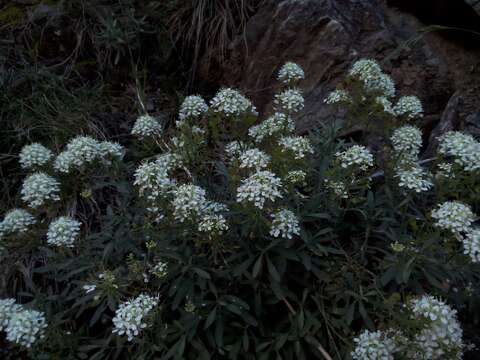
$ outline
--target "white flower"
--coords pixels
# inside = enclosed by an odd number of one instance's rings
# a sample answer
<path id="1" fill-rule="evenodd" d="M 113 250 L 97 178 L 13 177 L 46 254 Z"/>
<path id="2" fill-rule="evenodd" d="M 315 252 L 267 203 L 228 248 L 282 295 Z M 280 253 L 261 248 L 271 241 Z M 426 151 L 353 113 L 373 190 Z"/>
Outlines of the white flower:
<path id="1" fill-rule="evenodd" d="M 118 143 L 114 142 L 107 141 L 103 141 L 99 143 L 99 156 L 107 163 L 109 163 L 108 158 L 116 158 L 120 159 L 123 158 L 125 151 L 124 147 Z"/>
<path id="2" fill-rule="evenodd" d="M 324 98 L 324 103 L 328 104 L 347 103 L 351 102 L 352 100 L 350 95 L 346 90 L 338 89 L 329 93 L 325 99 Z"/>
<path id="3" fill-rule="evenodd" d="M 225 146 L 225 151 L 228 157 L 233 158 L 237 158 L 243 152 L 248 149 L 248 146 L 244 143 L 240 141 L 232 141 Z"/>
<path id="4" fill-rule="evenodd" d="M 168 274 L 168 265 L 166 262 L 160 261 L 150 270 L 150 273 L 161 279 L 165 278 Z"/>
<path id="5" fill-rule="evenodd" d="M 307 174 L 306 173 L 305 171 L 301 170 L 292 170 L 287 173 L 285 177 L 285 182 L 289 183 L 290 184 L 296 184 L 304 182 Z"/>
<path id="6" fill-rule="evenodd" d="M 175 180 L 169 178 L 169 172 L 173 165 L 173 156 L 170 157 L 168 153 L 153 161 L 142 163 L 136 170 L 134 174 L 134 185 L 138 186 L 140 195 L 145 196 L 148 200 L 153 201 L 167 194 L 175 185 Z"/>
<path id="7" fill-rule="evenodd" d="M 358 337 L 354 338 L 355 348 L 351 355 L 354 360 L 394 360 L 394 353 L 398 351 L 394 340 L 389 337 L 386 333 L 379 331 L 372 332 L 368 330 L 364 330 Z"/>
<path id="8" fill-rule="evenodd" d="M 276 238 L 279 237 L 283 238 L 290 239 L 295 235 L 300 235 L 300 230 L 299 221 L 295 214 L 291 211 L 286 209 L 282 209 L 272 215 L 273 219 L 270 231 L 270 235 Z"/>
<path id="9" fill-rule="evenodd" d="M 201 96 L 197 95 L 186 96 L 180 108 L 179 117 L 181 122 L 188 118 L 195 118 L 200 116 L 207 112 L 209 108 L 205 101 Z"/>
<path id="10" fill-rule="evenodd" d="M 253 126 L 249 129 L 249 136 L 253 138 L 257 143 L 262 142 L 266 138 L 281 133 L 290 133 L 295 130 L 295 126 L 293 120 L 285 114 L 276 112 L 273 116 L 268 118 L 260 124 Z"/>
<path id="11" fill-rule="evenodd" d="M 423 107 L 421 101 L 415 96 L 402 96 L 399 100 L 395 106 L 394 105 L 394 110 L 397 116 L 401 116 L 405 115 L 408 119 L 412 119 L 423 116 Z"/>
<path id="12" fill-rule="evenodd" d="M 30 207 L 35 208 L 42 206 L 48 201 L 60 201 L 59 193 L 60 191 L 59 183 L 56 179 L 44 173 L 38 172 L 31 175 L 24 180 L 21 191 L 22 196 L 22 200 L 26 202 Z"/>
<path id="13" fill-rule="evenodd" d="M 420 151 L 422 144 L 422 134 L 421 130 L 414 126 L 407 125 L 402 127 L 395 129 L 391 137 L 391 141 L 394 149 L 398 154 L 400 156 L 405 156 L 411 159 L 416 159 Z"/>
<path id="14" fill-rule="evenodd" d="M 244 202 L 249 202 L 259 209 L 263 209 L 264 205 L 267 200 L 273 201 L 278 198 L 282 198 L 281 190 L 282 188 L 281 180 L 272 173 L 268 171 L 258 171 L 246 179 L 242 180 L 242 184 L 237 188 L 237 202 L 241 203 Z"/>
<path id="15" fill-rule="evenodd" d="M 198 231 L 202 232 L 214 234 L 221 234 L 229 228 L 226 220 L 224 216 L 220 214 L 204 214 L 201 218 L 198 224 Z"/>
<path id="16" fill-rule="evenodd" d="M 457 312 L 445 303 L 429 295 L 425 295 L 419 298 L 414 299 L 409 303 L 412 313 L 412 318 L 417 319 L 422 319 L 427 321 L 426 325 L 415 338 L 415 342 L 420 351 L 422 359 L 427 359 L 436 360 L 445 359 L 447 354 L 449 355 L 448 359 L 461 359 L 464 345 L 462 340 L 463 334 L 460 324 L 457 318 Z"/>
<path id="17" fill-rule="evenodd" d="M 32 143 L 34 144 L 27 145 L 23 147 L 20 153 L 20 159 L 19 161 L 23 169 L 30 169 L 30 168 L 42 166 L 49 162 L 53 156 L 53 152 L 48 149 L 42 145 L 38 143 Z"/>
<path id="18" fill-rule="evenodd" d="M 175 219 L 181 222 L 183 222 L 188 219 L 193 219 L 200 214 L 206 202 L 206 194 L 205 190 L 198 186 L 191 184 L 183 184 L 171 191 L 174 197 L 173 201 L 174 213 Z"/>
<path id="19" fill-rule="evenodd" d="M 138 336 L 141 330 L 147 327 L 147 324 L 144 319 L 154 307 L 158 306 L 158 297 L 154 297 L 142 294 L 137 297 L 121 304 L 116 311 L 115 316 L 112 320 L 114 327 L 112 333 L 115 333 L 119 335 L 127 335 L 128 341 L 132 341 L 135 336 Z"/>
<path id="20" fill-rule="evenodd" d="M 299 89 L 291 88 L 292 89 L 287 89 L 280 93 L 275 95 L 274 103 L 281 109 L 288 112 L 297 112 L 303 109 L 304 105 L 304 99 Z"/>
<path id="21" fill-rule="evenodd" d="M 141 138 L 151 137 L 160 135 L 162 131 L 162 128 L 158 120 L 148 114 L 146 115 L 139 116 L 136 120 L 132 129 L 131 134 L 137 136 Z"/>
<path id="22" fill-rule="evenodd" d="M 463 167 L 466 172 L 478 171 L 480 168 L 480 143 L 470 135 L 455 131 L 449 131 L 439 138 L 440 143 L 438 150 L 440 154 L 453 157 L 455 162 Z"/>
<path id="23" fill-rule="evenodd" d="M 438 170 L 436 174 L 436 177 L 443 178 L 455 178 L 455 173 L 454 175 L 452 164 L 444 162 L 437 165 L 438 169 Z"/>
<path id="24" fill-rule="evenodd" d="M 360 80 L 364 80 L 370 77 L 375 77 L 382 73 L 382 70 L 379 64 L 375 60 L 367 59 L 360 59 L 354 63 L 349 73 L 350 76 L 356 77 L 360 79 Z"/>
<path id="25" fill-rule="evenodd" d="M 86 292 L 84 293 L 88 294 L 96 290 L 97 286 L 96 284 L 86 284 L 88 285 L 85 285 L 81 288 Z"/>
<path id="26" fill-rule="evenodd" d="M 433 210 L 431 214 L 432 218 L 436 220 L 434 225 L 438 228 L 451 231 L 455 234 L 468 231 L 475 220 L 475 216 L 470 207 L 469 206 L 457 201 L 447 201 L 438 206 L 437 209 Z"/>
<path id="27" fill-rule="evenodd" d="M 338 152 L 335 154 L 337 158 L 340 162 L 341 168 L 347 168 L 353 166 L 357 166 L 363 171 L 367 170 L 367 168 L 373 166 L 373 156 L 369 150 L 365 147 L 360 145 L 354 145 L 342 152 Z"/>
<path id="28" fill-rule="evenodd" d="M 279 144 L 282 148 L 282 152 L 291 151 L 294 155 L 295 159 L 302 159 L 308 154 L 313 154 L 314 152 L 313 148 L 308 138 L 297 136 L 286 136 L 288 137 L 283 137 L 279 140 Z"/>
<path id="29" fill-rule="evenodd" d="M 96 140 L 88 136 L 77 136 L 68 143 L 65 150 L 58 155 L 54 163 L 54 167 L 57 171 L 66 173 L 70 172 L 74 168 L 79 168 L 86 164 L 92 163 L 94 161 L 99 158 L 99 142 Z"/>
<path id="30" fill-rule="evenodd" d="M 383 73 L 381 67 L 375 60 L 365 59 L 361 59 L 353 64 L 349 74 L 363 82 L 365 90 L 379 93 L 383 96 L 388 98 L 395 96 L 395 86 L 393 80 L 387 75 Z"/>
<path id="31" fill-rule="evenodd" d="M 13 233 L 26 233 L 29 229 L 30 226 L 35 225 L 36 221 L 35 217 L 25 210 L 21 209 L 13 209 L 6 213 L 2 222 L 0 222 L 0 238 Z"/>
<path id="32" fill-rule="evenodd" d="M 381 106 L 382 106 L 384 112 L 389 114 L 392 115 L 396 115 L 394 110 L 392 102 L 386 97 L 384 96 L 380 96 L 376 98 L 375 97 L 375 102 Z"/>
<path id="33" fill-rule="evenodd" d="M 240 168 L 256 169 L 257 170 L 267 167 L 270 161 L 271 157 L 264 152 L 256 148 L 252 148 L 254 149 L 249 149 L 241 153 L 239 158 L 240 164 Z"/>
<path id="34" fill-rule="evenodd" d="M 303 70 L 300 66 L 295 63 L 291 62 L 286 62 L 281 68 L 278 75 L 278 80 L 279 80 L 287 84 L 291 82 L 297 81 L 301 80 L 305 78 L 305 75 Z"/>
<path id="35" fill-rule="evenodd" d="M 418 164 L 412 164 L 414 165 L 398 168 L 395 177 L 399 177 L 399 186 L 407 190 L 411 190 L 418 193 L 423 192 L 430 190 L 433 186 L 432 182 L 426 178 L 429 175 Z"/>
<path id="36" fill-rule="evenodd" d="M 214 112 L 218 113 L 222 113 L 226 116 L 239 116 L 246 113 L 251 112 L 256 112 L 255 108 L 250 101 L 236 90 L 229 88 L 224 88 L 219 91 L 211 101 L 210 104 Z"/>
<path id="37" fill-rule="evenodd" d="M 63 216 L 56 219 L 50 223 L 47 234 L 47 243 L 56 246 L 73 247 L 76 240 L 79 234 L 80 230 L 81 223 L 73 218 Z"/>
<path id="38" fill-rule="evenodd" d="M 47 326 L 44 314 L 34 310 L 22 310 L 13 313 L 10 318 L 7 326 L 5 330 L 7 335 L 7 340 L 29 348 L 39 339 L 44 338 L 45 329 Z"/>
<path id="39" fill-rule="evenodd" d="M 480 229 L 476 228 L 478 229 L 473 229 L 467 232 L 467 234 L 462 239 L 464 250 L 464 254 L 469 256 L 473 263 L 480 263 Z"/>
<path id="40" fill-rule="evenodd" d="M 4 330 L 8 325 L 9 322 L 12 315 L 23 309 L 21 305 L 17 304 L 16 305 L 16 300 L 12 298 L 8 298 L 6 299 L 0 299 L 0 331 Z"/>
<path id="41" fill-rule="evenodd" d="M 325 179 L 324 182 L 327 188 L 328 189 L 333 192 L 334 195 L 338 197 L 343 199 L 347 199 L 348 197 L 348 193 L 347 188 L 345 183 L 341 181 L 335 181 L 327 179 Z"/>

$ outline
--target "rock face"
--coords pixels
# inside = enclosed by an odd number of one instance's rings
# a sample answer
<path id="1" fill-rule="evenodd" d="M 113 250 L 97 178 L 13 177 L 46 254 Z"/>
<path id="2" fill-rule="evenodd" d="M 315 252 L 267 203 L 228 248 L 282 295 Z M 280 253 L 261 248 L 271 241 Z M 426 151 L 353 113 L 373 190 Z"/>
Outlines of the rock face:
<path id="1" fill-rule="evenodd" d="M 261 112 L 270 110 L 272 97 L 277 85 L 276 74 L 280 66 L 287 60 L 295 61 L 304 68 L 307 77 L 303 84 L 306 103 L 305 109 L 298 117 L 299 131 L 303 132 L 330 118 L 333 110 L 322 102 L 325 97 L 343 77 L 353 62 L 360 58 L 373 58 L 378 60 L 386 72 L 390 74 L 396 82 L 399 95 L 416 95 L 423 101 L 426 114 L 421 126 L 430 133 L 439 123 L 445 108 L 451 113 L 453 103 L 459 126 L 464 126 L 467 118 L 474 122 L 480 116 L 472 117 L 480 109 L 480 37 L 476 38 L 478 46 L 472 46 L 468 49 L 453 40 L 442 37 L 440 32 L 420 32 L 426 27 L 416 17 L 389 6 L 382 0 L 272 0 L 266 2 L 248 22 L 245 34 L 232 44 L 227 62 L 214 71 L 203 69 L 200 75 L 215 85 L 233 86 L 239 88 L 252 98 Z M 447 114 L 443 118 L 452 118 Z"/>
<path id="2" fill-rule="evenodd" d="M 480 0 L 464 0 L 479 14 L 480 14 Z"/>

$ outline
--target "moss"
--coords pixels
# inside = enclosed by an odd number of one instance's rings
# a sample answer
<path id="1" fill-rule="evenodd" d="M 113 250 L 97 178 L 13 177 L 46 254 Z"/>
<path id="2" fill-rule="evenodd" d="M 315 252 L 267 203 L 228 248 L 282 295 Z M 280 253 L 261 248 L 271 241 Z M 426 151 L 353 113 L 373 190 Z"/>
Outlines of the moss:
<path id="1" fill-rule="evenodd" d="M 9 6 L 4 9 L 0 11 L 0 23 L 12 25 L 20 23 L 23 21 L 26 15 L 24 11 L 20 8 L 14 5 L 10 6 Z"/>

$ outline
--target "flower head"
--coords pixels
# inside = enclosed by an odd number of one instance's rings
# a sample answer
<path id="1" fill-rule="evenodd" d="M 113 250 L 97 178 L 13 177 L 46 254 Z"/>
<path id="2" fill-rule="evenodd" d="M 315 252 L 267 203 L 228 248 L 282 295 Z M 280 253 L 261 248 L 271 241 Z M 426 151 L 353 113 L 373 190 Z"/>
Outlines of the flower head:
<path id="1" fill-rule="evenodd" d="M 300 235 L 300 230 L 299 221 L 295 214 L 291 211 L 286 209 L 282 209 L 272 215 L 273 219 L 270 231 L 270 235 L 277 238 L 278 237 L 290 239 L 295 235 Z"/>
<path id="2" fill-rule="evenodd" d="M 480 143 L 470 135 L 455 131 L 450 131 L 439 137 L 439 153 L 446 156 L 452 156 L 457 164 L 461 165 L 465 171 L 471 172 L 480 170 Z"/>
<path id="3" fill-rule="evenodd" d="M 81 223 L 75 219 L 68 217 L 64 216 L 56 219 L 50 223 L 47 234 L 47 242 L 48 244 L 56 246 L 73 247 L 76 240 L 79 234 L 80 230 Z"/>
<path id="4" fill-rule="evenodd" d="M 287 84 L 304 79 L 305 75 L 303 70 L 300 66 L 295 63 L 291 62 L 286 62 L 281 68 L 278 75 L 278 80 L 279 80 Z"/>
<path id="5" fill-rule="evenodd" d="M 181 122 L 189 118 L 196 118 L 201 116 L 209 110 L 208 106 L 205 101 L 201 96 L 197 95 L 192 95 L 186 97 L 181 105 L 179 113 L 179 117 Z"/>
<path id="6" fill-rule="evenodd" d="M 29 230 L 30 226 L 35 225 L 36 221 L 35 217 L 25 210 L 21 209 L 13 209 L 6 213 L 2 222 L 0 222 L 0 238 L 15 233 L 25 233 Z"/>
<path id="7" fill-rule="evenodd" d="M 342 152 L 337 152 L 336 155 L 337 159 L 339 159 L 341 167 L 344 168 L 348 168 L 353 166 L 357 166 L 363 171 L 367 170 L 367 168 L 373 166 L 373 156 L 369 150 L 365 147 L 360 145 L 354 145 Z"/>
<path id="8" fill-rule="evenodd" d="M 20 159 L 19 161 L 23 169 L 29 169 L 42 166 L 46 164 L 50 161 L 53 156 L 53 152 L 42 145 L 38 143 L 32 143 L 34 144 L 27 145 L 23 147 L 20 153 Z"/>
<path id="9" fill-rule="evenodd" d="M 399 186 L 404 189 L 411 191 L 418 192 L 416 193 L 424 192 L 429 190 L 433 187 L 433 183 L 427 178 L 428 175 L 425 170 L 416 164 L 411 165 L 413 166 L 407 166 L 399 168 L 395 176 L 399 178 Z"/>
<path id="10" fill-rule="evenodd" d="M 152 137 L 161 134 L 162 128 L 158 120 L 151 116 L 147 114 L 145 115 L 139 116 L 136 120 L 132 129 L 131 134 L 139 137 L 140 138 Z"/>
<path id="11" fill-rule="evenodd" d="M 293 120 L 285 114 L 276 112 L 273 116 L 268 118 L 260 124 L 253 126 L 249 129 L 249 136 L 251 137 L 258 143 L 262 142 L 264 139 L 275 135 L 294 132 L 295 126 Z"/>
<path id="12" fill-rule="evenodd" d="M 368 330 L 364 330 L 359 336 L 354 339 L 355 344 L 355 348 L 351 355 L 354 360 L 394 360 L 394 354 L 397 350 L 397 348 L 394 340 L 389 337 L 387 333 L 380 331 L 372 332 Z"/>
<path id="13" fill-rule="evenodd" d="M 183 222 L 188 219 L 192 219 L 200 214 L 206 202 L 206 194 L 205 190 L 198 186 L 191 184 L 182 184 L 177 187 L 172 191 L 173 197 L 174 216 L 178 221 Z"/>
<path id="14" fill-rule="evenodd" d="M 237 188 L 237 202 L 241 203 L 245 202 L 249 202 L 259 209 L 263 209 L 264 205 L 267 200 L 273 201 L 278 198 L 282 198 L 281 190 L 282 188 L 281 180 L 269 171 L 258 171 L 246 179 L 242 180 L 242 184 Z"/>
<path id="15" fill-rule="evenodd" d="M 5 330 L 7 335 L 6 337 L 8 341 L 16 343 L 25 347 L 29 348 L 38 340 L 44 338 L 45 329 L 47 326 L 44 314 L 34 310 L 22 310 L 15 312 L 11 315 Z"/>
<path id="16" fill-rule="evenodd" d="M 314 152 L 313 148 L 308 138 L 299 136 L 286 136 L 288 137 L 283 137 L 279 140 L 279 144 L 282 148 L 282 152 L 288 151 L 292 153 L 297 160 L 302 159 L 308 154 L 313 154 Z"/>
<path id="17" fill-rule="evenodd" d="M 289 88 L 291 89 L 287 89 L 280 93 L 275 95 L 274 103 L 277 105 L 279 109 L 289 112 L 294 112 L 292 113 L 298 112 L 303 109 L 304 105 L 304 99 L 299 89 L 293 88 Z"/>
<path id="18" fill-rule="evenodd" d="M 350 94 L 345 90 L 341 89 L 337 89 L 329 93 L 325 99 L 324 98 L 324 103 L 328 104 L 347 103 L 351 102 L 352 100 Z"/>
<path id="19" fill-rule="evenodd" d="M 435 221 L 434 225 L 440 229 L 452 231 L 455 234 L 468 231 L 475 220 L 475 216 L 470 207 L 469 206 L 457 201 L 448 201 L 439 205 L 436 209 L 432 211 L 431 216 Z"/>
<path id="20" fill-rule="evenodd" d="M 240 162 L 240 168 L 254 169 L 258 170 L 267 167 L 270 161 L 271 157 L 264 152 L 256 148 L 246 150 L 241 153 L 239 158 Z"/>
<path id="21" fill-rule="evenodd" d="M 420 151 L 422 144 L 422 134 L 421 130 L 414 126 L 407 125 L 402 127 L 395 129 L 391 137 L 391 141 L 394 149 L 400 157 L 407 157 L 411 159 L 416 159 Z"/>
<path id="22" fill-rule="evenodd" d="M 480 229 L 471 229 L 462 239 L 462 241 L 465 255 L 468 255 L 473 263 L 480 263 Z"/>
<path id="23" fill-rule="evenodd" d="M 59 195 L 60 191 L 59 182 L 54 178 L 44 173 L 38 172 L 31 175 L 25 179 L 21 190 L 22 198 L 30 207 L 35 208 L 42 206 L 48 201 L 59 201 L 60 199 Z"/>
<path id="24" fill-rule="evenodd" d="M 167 194 L 175 185 L 175 180 L 169 178 L 169 172 L 173 166 L 174 158 L 171 154 L 167 153 L 157 159 L 141 164 L 136 170 L 134 174 L 134 185 L 138 186 L 140 195 L 145 196 L 148 200 L 153 201 Z"/>
<path id="25" fill-rule="evenodd" d="M 219 91 L 211 101 L 210 105 L 213 111 L 217 113 L 221 113 L 227 116 L 239 116 L 245 114 L 249 112 L 256 112 L 255 108 L 250 101 L 236 90 L 229 88 L 224 88 Z"/>
<path id="26" fill-rule="evenodd" d="M 0 331 L 2 331 L 7 327 L 9 322 L 12 315 L 22 310 L 23 309 L 21 305 L 17 304 L 16 305 L 16 300 L 12 298 L 9 298 L 5 299 L 0 299 Z"/>
<path id="27" fill-rule="evenodd" d="M 421 101 L 415 96 L 402 96 L 394 107 L 395 114 L 398 116 L 406 116 L 407 119 L 412 119 L 420 117 L 423 117 L 423 107 Z"/>

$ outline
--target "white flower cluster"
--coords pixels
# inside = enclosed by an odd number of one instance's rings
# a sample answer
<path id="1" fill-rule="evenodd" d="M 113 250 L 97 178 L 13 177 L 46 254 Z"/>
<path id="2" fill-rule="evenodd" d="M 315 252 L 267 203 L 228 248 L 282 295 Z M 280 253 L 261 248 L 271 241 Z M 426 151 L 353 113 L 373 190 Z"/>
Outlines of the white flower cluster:
<path id="1" fill-rule="evenodd" d="M 259 170 L 267 167 L 271 159 L 269 155 L 262 151 L 256 148 L 252 148 L 254 149 L 249 149 L 241 153 L 239 158 L 240 164 L 240 168 L 254 169 Z"/>
<path id="2" fill-rule="evenodd" d="M 162 128 L 158 120 L 151 116 L 147 114 L 138 117 L 135 122 L 130 134 L 137 136 L 141 138 L 151 137 L 160 135 L 162 131 Z"/>
<path id="3" fill-rule="evenodd" d="M 468 232 L 472 224 L 475 220 L 475 216 L 470 207 L 469 206 L 457 201 L 448 201 L 439 205 L 436 209 L 432 211 L 431 216 L 435 221 L 434 225 L 439 228 L 444 230 L 448 230 L 456 234 L 464 232 Z"/>
<path id="4" fill-rule="evenodd" d="M 60 191 L 59 182 L 54 178 L 44 173 L 38 172 L 29 176 L 24 180 L 21 191 L 22 199 L 24 201 L 32 208 L 37 208 L 43 205 L 48 201 L 59 201 L 60 197 L 59 195 Z"/>
<path id="5" fill-rule="evenodd" d="M 28 169 L 42 166 L 46 164 L 50 161 L 53 156 L 53 152 L 42 145 L 38 143 L 32 143 L 32 144 L 24 146 L 21 151 L 19 157 L 20 157 L 19 161 L 23 169 Z"/>
<path id="6" fill-rule="evenodd" d="M 336 156 L 339 161 L 342 168 L 348 168 L 353 166 L 357 166 L 363 171 L 367 170 L 369 167 L 373 166 L 373 156 L 371 152 L 365 147 L 360 145 L 354 145 L 342 152 L 337 152 Z"/>
<path id="7" fill-rule="evenodd" d="M 471 229 L 462 239 L 463 246 L 465 255 L 468 255 L 473 263 L 480 263 L 480 229 Z"/>
<path id="8" fill-rule="evenodd" d="M 124 303 L 122 303 L 116 311 L 115 316 L 112 320 L 114 327 L 112 333 L 115 333 L 121 336 L 126 334 L 128 341 L 132 341 L 135 336 L 138 336 L 141 330 L 147 327 L 147 324 L 144 319 L 154 307 L 158 306 L 158 297 L 154 297 L 144 294 L 140 294 L 139 296 Z"/>
<path id="9" fill-rule="evenodd" d="M 278 80 L 279 80 L 287 84 L 291 83 L 292 82 L 301 80 L 305 78 L 305 75 L 303 70 L 298 64 L 291 62 L 286 62 L 281 68 L 278 75 Z"/>
<path id="10" fill-rule="evenodd" d="M 250 101 L 236 90 L 229 88 L 225 88 L 218 91 L 214 98 L 211 100 L 210 105 L 214 112 L 223 114 L 226 116 L 239 116 L 245 114 L 249 112 L 254 113 L 257 111 Z"/>
<path id="11" fill-rule="evenodd" d="M 473 172 L 480 170 L 480 143 L 470 135 L 455 131 L 449 131 L 439 138 L 439 153 L 446 156 L 452 156 L 455 162 L 463 167 L 465 171 Z"/>
<path id="12" fill-rule="evenodd" d="M 30 226 L 35 225 L 36 221 L 35 217 L 25 210 L 21 209 L 13 209 L 6 213 L 2 222 L 0 222 L 0 238 L 15 233 L 26 233 L 29 229 Z"/>
<path id="13" fill-rule="evenodd" d="M 334 195 L 338 197 L 343 199 L 347 199 L 348 197 L 348 193 L 346 185 L 343 181 L 335 181 L 327 179 L 325 179 L 324 182 L 327 188 L 328 189 L 333 192 Z"/>
<path id="14" fill-rule="evenodd" d="M 249 136 L 251 137 L 258 143 L 262 142 L 266 138 L 281 133 L 290 133 L 295 130 L 295 126 L 293 120 L 285 114 L 277 112 L 272 116 L 268 118 L 260 124 L 253 126 L 249 129 Z"/>
<path id="15" fill-rule="evenodd" d="M 304 105 L 304 99 L 300 90 L 295 88 L 287 89 L 280 93 L 275 95 L 274 103 L 281 109 L 290 113 L 294 113 L 299 111 L 303 109 Z"/>
<path id="16" fill-rule="evenodd" d="M 354 77 L 362 81 L 365 89 L 370 92 L 377 92 L 388 98 L 395 96 L 395 85 L 392 79 L 386 74 L 382 70 L 379 64 L 374 60 L 366 59 L 362 59 L 354 63 L 350 71 L 350 76 Z"/>
<path id="17" fill-rule="evenodd" d="M 358 337 L 354 338 L 355 348 L 351 353 L 351 355 L 354 360 L 394 360 L 394 355 L 398 350 L 394 340 L 390 338 L 387 334 L 381 331 L 376 331 L 372 332 L 368 330 L 364 330 Z"/>
<path id="18" fill-rule="evenodd" d="M 391 115 L 396 115 L 395 111 L 394 110 L 392 102 L 386 97 L 384 96 L 380 96 L 375 99 L 375 102 L 381 106 L 382 106 L 384 112 Z"/>
<path id="19" fill-rule="evenodd" d="M 148 200 L 153 201 L 167 194 L 175 185 L 175 180 L 169 178 L 169 171 L 171 170 L 176 158 L 174 154 L 166 153 L 155 160 L 143 163 L 136 170 L 134 174 L 134 185 L 138 186 L 140 195 L 145 196 Z"/>
<path id="20" fill-rule="evenodd" d="M 415 126 L 406 125 L 401 127 L 394 130 L 391 139 L 393 149 L 397 152 L 399 157 L 405 157 L 412 160 L 416 160 L 419 154 L 422 143 L 422 131 Z"/>
<path id="21" fill-rule="evenodd" d="M 225 151 L 228 157 L 232 158 L 236 158 L 240 156 L 248 147 L 246 144 L 240 141 L 232 141 L 225 146 Z"/>
<path id="22" fill-rule="evenodd" d="M 267 200 L 274 201 L 278 198 L 283 198 L 281 193 L 282 187 L 281 180 L 269 171 L 258 171 L 246 179 L 242 180 L 242 184 L 237 188 L 237 202 L 241 203 L 244 202 L 249 202 L 259 209 L 263 209 L 264 205 Z"/>
<path id="23" fill-rule="evenodd" d="M 351 102 L 351 98 L 349 93 L 345 90 L 341 89 L 337 89 L 329 93 L 325 99 L 324 98 L 324 103 L 328 104 L 347 103 Z"/>
<path id="24" fill-rule="evenodd" d="M 422 355 L 418 358 L 435 360 L 446 359 L 461 359 L 464 345 L 462 340 L 463 334 L 460 324 L 457 318 L 457 312 L 445 303 L 429 295 L 425 295 L 419 298 L 413 299 L 409 304 L 412 311 L 412 317 L 416 319 L 420 318 L 427 321 L 426 327 L 422 329 L 415 339 L 418 348 Z"/>
<path id="25" fill-rule="evenodd" d="M 173 202 L 174 212 L 174 216 L 176 220 L 183 222 L 188 219 L 194 219 L 201 213 L 204 206 L 206 202 L 206 194 L 205 190 L 198 186 L 191 184 L 182 184 L 171 191 L 174 197 Z"/>
<path id="26" fill-rule="evenodd" d="M 423 116 L 423 107 L 421 101 L 415 96 L 404 96 L 399 99 L 397 103 L 394 107 L 394 111 L 397 116 L 406 116 L 407 119 L 412 119 Z"/>
<path id="27" fill-rule="evenodd" d="M 74 246 L 74 243 L 79 235 L 81 223 L 75 219 L 68 217 L 64 216 L 56 219 L 50 223 L 47 234 L 47 243 L 51 245 L 68 247 L 70 248 Z"/>
<path id="28" fill-rule="evenodd" d="M 452 164 L 444 162 L 437 164 L 437 166 L 438 170 L 436 174 L 437 177 L 442 178 L 455 178 L 455 173 L 453 172 L 453 168 Z"/>
<path id="29" fill-rule="evenodd" d="M 100 142 L 88 136 L 77 136 L 68 143 L 65 150 L 59 154 L 55 160 L 54 165 L 55 170 L 64 173 L 69 173 L 74 169 L 78 169 L 86 165 L 98 160 L 106 161 L 108 157 L 115 158 L 121 158 L 124 152 L 123 148 L 120 144 L 109 142 Z"/>
<path id="30" fill-rule="evenodd" d="M 270 235 L 276 238 L 279 237 L 283 238 L 290 239 L 295 235 L 300 235 L 300 230 L 299 221 L 295 214 L 291 211 L 286 209 L 282 209 L 272 215 L 273 218 L 270 231 Z"/>
<path id="31" fill-rule="evenodd" d="M 423 169 L 423 168 L 416 164 L 412 164 L 411 166 L 403 166 L 397 169 L 395 177 L 399 177 L 399 186 L 404 189 L 413 191 L 418 193 L 428 191 L 433 187 L 433 183 L 427 178 L 431 176 Z"/>
<path id="32" fill-rule="evenodd" d="M 15 299 L 0 299 L 0 330 L 5 330 L 7 340 L 29 348 L 39 339 L 44 338 L 45 329 L 47 326 L 44 314 L 34 310 L 24 309 L 22 305 L 16 304 Z"/>
<path id="33" fill-rule="evenodd" d="M 282 152 L 289 151 L 294 154 L 295 159 L 302 159 L 308 154 L 313 154 L 314 152 L 313 148 L 308 138 L 303 137 L 299 136 L 286 136 L 288 137 L 283 137 L 279 140 L 279 144 L 282 148 Z"/>
<path id="34" fill-rule="evenodd" d="M 150 273 L 159 278 L 160 279 L 161 279 L 165 278 L 168 274 L 168 265 L 166 262 L 160 261 L 155 264 L 151 270 L 150 268 Z"/>
<path id="35" fill-rule="evenodd" d="M 222 204 L 214 202 L 206 201 L 204 205 L 201 210 L 200 218 L 198 224 L 198 231 L 218 235 L 226 231 L 229 227 L 226 219 L 222 213 L 228 210 L 226 206 Z"/>
<path id="36" fill-rule="evenodd" d="M 182 122 L 189 118 L 195 118 L 199 117 L 208 111 L 208 106 L 205 101 L 201 96 L 197 95 L 186 96 L 180 108 L 179 115 L 180 121 Z"/>
<path id="37" fill-rule="evenodd" d="M 306 172 L 302 170 L 292 170 L 287 173 L 285 177 L 285 182 L 291 184 L 296 184 L 304 182 L 306 178 Z"/>

